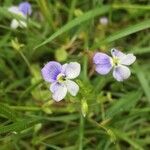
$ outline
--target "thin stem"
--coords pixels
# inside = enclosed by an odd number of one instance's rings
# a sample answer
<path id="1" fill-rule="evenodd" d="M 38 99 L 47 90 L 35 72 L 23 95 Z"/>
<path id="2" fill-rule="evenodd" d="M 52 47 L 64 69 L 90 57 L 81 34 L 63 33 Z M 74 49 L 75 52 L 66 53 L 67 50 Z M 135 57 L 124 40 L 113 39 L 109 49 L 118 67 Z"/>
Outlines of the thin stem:
<path id="1" fill-rule="evenodd" d="M 150 6 L 146 5 L 141 6 L 143 5 L 137 5 L 123 4 L 124 5 L 120 4 L 114 4 L 113 3 L 112 8 L 117 9 L 123 8 L 128 9 L 137 9 L 150 10 Z"/>
<path id="2" fill-rule="evenodd" d="M 28 106 L 11 106 L 9 107 L 15 110 L 28 111 L 38 111 L 42 109 L 38 107 Z"/>
<path id="3" fill-rule="evenodd" d="M 80 122 L 79 135 L 79 150 L 83 150 L 83 145 L 84 131 L 84 119 L 82 113 L 80 113 Z"/>
<path id="4" fill-rule="evenodd" d="M 72 21 L 74 11 L 76 4 L 77 0 L 73 0 L 71 3 L 71 7 L 69 11 L 68 23 L 71 19 Z"/>
<path id="5" fill-rule="evenodd" d="M 25 62 L 29 69 L 31 74 L 32 74 L 32 71 L 31 66 L 28 60 L 22 52 L 21 50 L 17 50 L 18 53 L 19 51 L 19 53 Z"/>

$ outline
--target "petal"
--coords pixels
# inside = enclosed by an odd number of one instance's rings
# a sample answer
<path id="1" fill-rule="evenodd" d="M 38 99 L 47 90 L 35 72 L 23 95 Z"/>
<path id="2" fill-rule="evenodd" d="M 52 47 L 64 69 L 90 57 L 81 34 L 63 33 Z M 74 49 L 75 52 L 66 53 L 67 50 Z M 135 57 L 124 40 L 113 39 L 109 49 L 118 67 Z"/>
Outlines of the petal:
<path id="1" fill-rule="evenodd" d="M 120 63 L 124 65 L 130 65 L 135 62 L 136 58 L 133 54 L 127 54 L 126 56 L 121 59 Z"/>
<path id="2" fill-rule="evenodd" d="M 10 28 L 11 27 L 13 29 L 15 29 L 19 27 L 19 22 L 15 19 L 14 18 L 11 22 Z"/>
<path id="3" fill-rule="evenodd" d="M 22 28 L 26 28 L 27 27 L 27 23 L 24 21 L 19 21 L 19 26 Z"/>
<path id="4" fill-rule="evenodd" d="M 102 75 L 108 74 L 112 68 L 112 65 L 110 64 L 104 64 L 102 65 L 98 64 L 97 66 L 96 64 L 96 69 L 95 69 L 97 73 L 101 74 Z"/>
<path id="5" fill-rule="evenodd" d="M 59 86 L 59 84 L 56 80 L 56 82 L 53 82 L 50 86 L 50 90 L 53 94 L 57 89 L 57 86 Z"/>
<path id="6" fill-rule="evenodd" d="M 26 2 L 23 2 L 19 4 L 19 10 L 25 15 L 31 15 L 32 12 L 30 3 Z"/>
<path id="7" fill-rule="evenodd" d="M 94 65 L 95 64 L 102 64 L 100 65 L 106 64 L 110 64 L 111 62 L 111 57 L 104 53 L 96 53 L 93 58 Z"/>
<path id="8" fill-rule="evenodd" d="M 10 12 L 15 14 L 19 14 L 20 12 L 18 7 L 16 6 L 11 6 L 13 7 L 9 7 L 8 10 Z"/>
<path id="9" fill-rule="evenodd" d="M 73 81 L 69 80 L 66 80 L 65 83 L 68 91 L 72 96 L 76 96 L 79 90 L 79 86 Z"/>
<path id="10" fill-rule="evenodd" d="M 94 57 L 93 56 L 93 61 L 96 65 L 96 70 L 95 68 L 96 72 L 98 72 L 100 74 L 104 75 L 108 73 L 109 73 L 112 68 L 112 64 L 111 61 L 112 63 L 112 58 L 107 55 L 108 54 L 100 53 L 96 53 Z"/>
<path id="11" fill-rule="evenodd" d="M 129 78 L 129 77 L 131 73 L 128 67 L 121 65 L 117 66 L 114 68 L 113 74 L 113 77 L 118 81 L 122 81 L 128 78 Z"/>
<path id="12" fill-rule="evenodd" d="M 116 57 L 120 59 L 124 58 L 126 56 L 127 55 L 118 50 L 114 48 L 112 50 L 111 48 L 111 53 L 113 57 Z"/>
<path id="13" fill-rule="evenodd" d="M 63 72 L 66 76 L 67 79 L 73 79 L 77 77 L 78 76 L 79 76 L 81 68 L 80 64 L 76 62 L 72 62 L 68 64 L 65 64 L 63 67 Z"/>
<path id="14" fill-rule="evenodd" d="M 45 81 L 49 82 L 53 82 L 56 81 L 57 77 L 58 74 L 61 73 L 62 67 L 60 63 L 53 61 L 51 61 L 45 65 L 42 69 L 41 72 L 43 77 Z"/>
<path id="15" fill-rule="evenodd" d="M 57 102 L 62 101 L 60 100 L 64 99 L 64 97 L 65 97 L 67 93 L 67 89 L 65 85 L 63 84 L 58 83 L 54 82 L 56 83 L 52 83 L 50 87 L 50 89 L 53 94 L 52 93 L 52 98 Z"/>
<path id="16" fill-rule="evenodd" d="M 65 71 L 68 64 L 67 63 L 63 65 L 62 66 L 62 74 L 65 74 Z"/>

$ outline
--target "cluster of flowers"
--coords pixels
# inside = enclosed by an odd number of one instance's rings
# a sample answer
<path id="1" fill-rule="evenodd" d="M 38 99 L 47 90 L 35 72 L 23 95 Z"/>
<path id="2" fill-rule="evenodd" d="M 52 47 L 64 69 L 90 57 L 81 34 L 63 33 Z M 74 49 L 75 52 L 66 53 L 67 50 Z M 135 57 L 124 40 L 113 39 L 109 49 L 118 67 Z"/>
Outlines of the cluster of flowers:
<path id="1" fill-rule="evenodd" d="M 76 96 L 79 90 L 79 86 L 73 81 L 72 80 L 79 76 L 81 68 L 80 64 L 76 62 L 72 62 L 62 65 L 59 63 L 55 61 L 50 61 L 43 67 L 41 71 L 42 73 L 43 79 L 48 82 L 51 83 L 50 88 L 51 93 L 52 91 L 52 96 L 55 101 L 58 101 L 63 100 L 67 93 L 67 90 L 72 96 Z M 136 57 L 132 54 L 125 54 L 118 50 L 113 48 L 111 51 L 111 53 L 112 57 L 111 57 L 104 53 L 98 52 L 94 55 L 93 60 L 94 65 L 95 63 L 95 68 L 96 72 L 102 75 L 106 75 L 107 74 L 113 69 L 113 77 L 118 81 L 122 81 L 128 78 L 130 78 L 129 77 L 131 73 L 128 67 L 127 66 L 131 65 L 136 59 Z"/>
<path id="2" fill-rule="evenodd" d="M 68 91 L 72 96 L 76 96 L 79 90 L 79 86 L 73 81 L 72 80 L 79 76 L 81 68 L 80 64 L 76 62 L 71 62 L 67 64 L 62 65 L 59 63 L 55 61 L 50 61 L 41 70 L 44 80 L 50 83 L 51 83 L 50 90 L 52 92 L 52 96 L 55 101 L 59 101 L 63 99 L 66 95 Z M 112 57 L 111 57 L 104 53 L 98 52 L 94 55 L 93 60 L 94 65 L 95 63 L 95 68 L 96 72 L 102 75 L 106 75 L 107 74 L 113 69 L 113 77 L 118 81 L 122 81 L 128 78 L 130 78 L 129 77 L 131 73 L 128 67 L 127 66 L 131 65 L 136 59 L 136 57 L 132 54 L 125 54 L 118 50 L 112 48 L 111 53 Z M 27 18 L 30 14 L 31 16 L 32 11 L 30 3 L 26 2 L 22 2 L 17 6 L 12 6 L 8 8 L 9 12 L 19 16 L 22 19 L 13 19 L 11 23 L 11 28 L 16 29 L 17 27 L 26 28 L 27 26 Z M 108 18 L 104 17 L 99 21 L 103 24 L 106 24 L 108 20 L 106 19 Z"/>

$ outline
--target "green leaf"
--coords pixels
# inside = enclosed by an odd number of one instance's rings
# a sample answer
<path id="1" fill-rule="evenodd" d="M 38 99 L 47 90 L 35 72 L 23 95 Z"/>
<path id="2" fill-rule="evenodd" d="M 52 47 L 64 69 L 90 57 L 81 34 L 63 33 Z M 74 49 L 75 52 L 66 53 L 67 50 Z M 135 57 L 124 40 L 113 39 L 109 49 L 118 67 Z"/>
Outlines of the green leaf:
<path id="1" fill-rule="evenodd" d="M 149 103 L 150 101 L 150 87 L 145 75 L 145 74 L 141 66 L 137 65 L 139 64 L 137 63 L 133 66 L 135 66 L 134 69 L 135 67 L 135 71 L 141 85 L 145 94 L 147 96 Z"/>
<path id="2" fill-rule="evenodd" d="M 111 6 L 106 6 L 102 7 L 96 8 L 92 10 L 87 12 L 71 21 L 65 25 L 56 32 L 53 34 L 47 39 L 36 47 L 35 48 L 35 49 L 44 45 L 50 42 L 57 37 L 63 33 L 78 25 L 79 25 L 84 22 L 93 18 L 97 16 L 105 13 L 108 12 L 108 11 L 110 7 Z"/>
<path id="3" fill-rule="evenodd" d="M 4 104 L 0 103 L 0 115 L 2 115 L 7 118 L 13 121 L 15 121 L 17 118 L 17 116 L 15 112 L 8 106 Z"/>
<path id="4" fill-rule="evenodd" d="M 127 93 L 126 92 L 125 96 L 118 100 L 119 101 L 114 102 L 114 104 L 110 107 L 106 113 L 106 118 L 109 118 L 114 116 L 120 113 L 121 112 L 129 110 L 134 106 L 141 97 L 142 96 L 142 92 L 138 90 L 136 93 L 136 91 Z"/>
<path id="5" fill-rule="evenodd" d="M 127 134 L 123 132 L 118 130 L 119 129 L 113 129 L 113 131 L 117 137 L 118 137 L 123 140 L 127 142 L 135 149 L 140 150 L 144 150 L 138 143 L 133 140 L 128 136 L 127 135 Z M 132 149 L 132 148 L 131 147 L 131 149 Z"/>
<path id="6" fill-rule="evenodd" d="M 138 48 L 133 48 L 131 51 L 132 53 L 137 54 L 141 54 L 150 53 L 150 47 L 136 47 Z"/>
<path id="7" fill-rule="evenodd" d="M 23 120 L 4 126 L 0 126 L 0 134 L 6 133 L 9 132 L 19 132 L 26 129 L 31 127 L 40 122 L 40 119 L 26 120 L 27 119 Z"/>
<path id="8" fill-rule="evenodd" d="M 105 43 L 109 43 L 124 37 L 137 32 L 145 29 L 150 28 L 150 20 L 145 20 L 147 21 L 143 21 L 134 25 L 130 25 L 129 27 L 122 29 L 121 30 L 116 32 L 109 36 L 105 39 L 102 41 L 101 41 L 95 45 L 98 46 L 100 44 Z"/>

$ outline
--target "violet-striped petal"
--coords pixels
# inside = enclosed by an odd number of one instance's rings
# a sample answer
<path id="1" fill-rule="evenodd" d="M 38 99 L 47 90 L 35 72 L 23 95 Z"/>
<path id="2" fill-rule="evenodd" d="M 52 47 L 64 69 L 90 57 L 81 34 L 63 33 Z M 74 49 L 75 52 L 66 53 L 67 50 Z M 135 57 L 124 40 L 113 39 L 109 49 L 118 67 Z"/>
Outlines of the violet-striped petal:
<path id="1" fill-rule="evenodd" d="M 80 64 L 76 62 L 71 62 L 71 63 L 63 65 L 63 74 L 65 74 L 66 78 L 69 79 L 73 79 L 77 77 L 78 76 L 79 76 L 81 68 Z"/>
<path id="2" fill-rule="evenodd" d="M 108 74 L 112 68 L 113 67 L 109 64 L 105 64 L 101 65 L 100 64 L 96 65 L 96 69 L 95 67 L 96 72 L 102 75 Z"/>
<path id="3" fill-rule="evenodd" d="M 109 73 L 112 68 L 112 58 L 107 55 L 108 54 L 100 53 L 96 53 L 94 57 L 93 56 L 93 61 L 95 65 L 96 63 L 96 71 L 100 74 L 104 75 Z"/>
<path id="4" fill-rule="evenodd" d="M 64 99 L 64 97 L 65 97 L 67 93 L 67 89 L 65 85 L 66 84 L 55 83 L 57 82 L 53 83 L 52 83 L 50 87 L 50 89 L 52 93 L 52 98 L 57 102 L 62 101 L 60 100 Z"/>
<path id="5" fill-rule="evenodd" d="M 114 67 L 113 73 L 113 77 L 118 81 L 122 81 L 128 78 L 129 78 L 129 77 L 131 73 L 128 67 L 121 65 Z"/>
<path id="6" fill-rule="evenodd" d="M 95 64 L 99 64 L 103 65 L 104 64 L 109 64 L 107 63 L 111 64 L 111 57 L 104 53 L 99 52 L 95 54 L 93 58 L 94 65 Z"/>
<path id="7" fill-rule="evenodd" d="M 65 83 L 68 91 L 72 96 L 76 96 L 79 90 L 79 86 L 73 81 L 69 80 L 66 80 Z"/>
<path id="8" fill-rule="evenodd" d="M 23 2 L 19 4 L 19 10 L 25 15 L 31 15 L 32 12 L 30 3 L 26 2 Z"/>
<path id="9" fill-rule="evenodd" d="M 62 67 L 60 63 L 53 61 L 48 62 L 44 67 L 43 67 L 41 71 L 42 73 L 42 75 L 45 81 L 49 82 L 53 82 L 56 81 L 57 77 L 58 74 L 61 73 L 62 69 Z"/>

